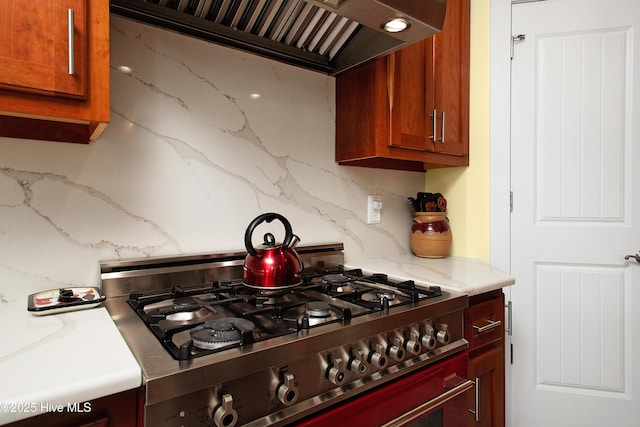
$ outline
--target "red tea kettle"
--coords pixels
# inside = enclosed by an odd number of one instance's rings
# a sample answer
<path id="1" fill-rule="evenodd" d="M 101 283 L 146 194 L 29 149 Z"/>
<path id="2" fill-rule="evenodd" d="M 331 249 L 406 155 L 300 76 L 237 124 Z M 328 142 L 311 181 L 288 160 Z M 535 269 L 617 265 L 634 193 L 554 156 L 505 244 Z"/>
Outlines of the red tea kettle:
<path id="1" fill-rule="evenodd" d="M 278 213 L 265 213 L 255 218 L 249 225 L 245 233 L 245 246 L 248 253 L 245 259 L 243 270 L 243 282 L 245 286 L 266 290 L 276 290 L 296 286 L 302 283 L 302 277 L 303 263 L 294 248 L 299 241 L 299 237 L 293 234 L 291 225 L 287 219 Z M 252 236 L 256 227 L 265 221 L 269 223 L 276 219 L 284 225 L 285 231 L 285 236 L 282 243 L 276 242 L 272 233 L 264 234 L 264 243 L 254 248 L 252 242 Z"/>

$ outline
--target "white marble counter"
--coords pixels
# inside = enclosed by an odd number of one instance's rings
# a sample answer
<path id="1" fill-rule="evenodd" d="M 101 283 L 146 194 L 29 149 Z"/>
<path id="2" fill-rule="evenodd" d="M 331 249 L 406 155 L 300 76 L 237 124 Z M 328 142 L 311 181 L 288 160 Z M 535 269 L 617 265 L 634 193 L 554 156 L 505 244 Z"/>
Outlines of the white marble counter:
<path id="1" fill-rule="evenodd" d="M 0 425 L 37 415 L 61 404 L 64 411 L 68 411 L 68 404 L 80 404 L 80 408 L 84 408 L 83 404 L 95 399 L 141 386 L 141 370 L 105 308 L 101 307 L 52 315 L 36 316 L 26 310 L 26 300 L 0 304 L 1 341 L 0 356 Z"/>
<path id="2" fill-rule="evenodd" d="M 449 257 L 438 259 L 432 259 L 422 258 L 411 255 L 392 256 L 354 260 L 347 263 L 346 268 L 359 268 L 368 273 L 382 272 L 387 274 L 393 280 L 414 280 L 417 285 L 438 285 L 445 289 L 465 293 L 470 296 L 513 285 L 516 281 L 513 277 L 479 259 L 460 257 Z"/>

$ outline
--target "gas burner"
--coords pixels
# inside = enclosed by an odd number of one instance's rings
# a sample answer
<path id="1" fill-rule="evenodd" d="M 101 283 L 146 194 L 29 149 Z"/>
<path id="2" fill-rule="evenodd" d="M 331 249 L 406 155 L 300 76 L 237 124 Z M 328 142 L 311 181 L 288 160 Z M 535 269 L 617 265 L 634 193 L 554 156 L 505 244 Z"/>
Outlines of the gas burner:
<path id="1" fill-rule="evenodd" d="M 354 283 L 357 279 L 353 277 L 350 277 L 343 274 L 327 274 L 321 277 L 323 283 L 326 288 L 332 292 L 342 294 L 351 293 L 356 292 L 357 289 Z"/>
<path id="2" fill-rule="evenodd" d="M 346 283 L 346 284 L 333 287 L 333 291 L 339 293 L 351 293 L 356 292 L 356 288 L 351 284 L 350 283 Z"/>
<path id="3" fill-rule="evenodd" d="M 396 299 L 396 295 L 393 292 L 381 290 L 382 291 L 372 291 L 364 293 L 361 297 L 362 301 L 373 302 L 378 302 L 382 303 L 385 298 L 390 302 Z"/>
<path id="4" fill-rule="evenodd" d="M 331 308 L 329 304 L 325 302 L 319 301 L 313 301 L 306 304 L 306 312 L 310 317 L 319 318 L 325 318 L 331 316 Z"/>
<path id="5" fill-rule="evenodd" d="M 221 318 L 205 322 L 190 331 L 194 346 L 201 349 L 210 350 L 229 345 L 241 343 L 243 333 L 255 330 L 255 324 L 249 320 L 238 318 Z"/>
<path id="6" fill-rule="evenodd" d="M 255 294 L 256 300 L 256 304 L 260 305 L 275 306 L 281 306 L 290 304 L 292 300 L 292 296 L 284 292 L 270 292 L 266 291 Z"/>

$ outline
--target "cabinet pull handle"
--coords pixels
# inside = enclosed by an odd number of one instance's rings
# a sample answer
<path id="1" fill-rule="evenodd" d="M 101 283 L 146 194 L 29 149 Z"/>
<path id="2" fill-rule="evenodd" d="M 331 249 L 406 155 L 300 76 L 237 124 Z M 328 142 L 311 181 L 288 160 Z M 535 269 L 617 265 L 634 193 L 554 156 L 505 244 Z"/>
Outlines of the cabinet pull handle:
<path id="1" fill-rule="evenodd" d="M 473 328 L 476 329 L 476 332 L 481 333 L 488 331 L 497 327 L 502 324 L 500 320 L 497 321 L 487 320 L 488 324 L 484 326 L 479 326 L 473 325 Z"/>
<path id="2" fill-rule="evenodd" d="M 441 115 L 442 115 L 441 128 L 441 138 L 436 139 L 441 142 L 443 145 L 445 142 L 445 112 L 443 111 Z M 435 125 L 435 118 L 434 120 L 434 127 Z"/>
<path id="3" fill-rule="evenodd" d="M 474 406 L 475 406 L 474 410 L 469 409 L 470 414 L 471 413 L 475 415 L 474 416 L 475 422 L 479 422 L 480 418 L 479 409 L 479 383 L 480 378 L 476 376 L 474 383 Z"/>
<path id="4" fill-rule="evenodd" d="M 433 118 L 432 131 L 433 134 L 429 136 L 429 139 L 435 142 L 436 141 L 438 140 L 436 135 L 437 131 L 437 123 L 436 125 L 437 117 L 437 110 L 435 109 L 434 108 L 432 114 L 429 115 L 429 117 Z"/>
<path id="5" fill-rule="evenodd" d="M 68 75 L 75 75 L 74 64 L 74 10 L 70 8 L 68 10 L 68 60 L 69 58 L 68 67 Z"/>

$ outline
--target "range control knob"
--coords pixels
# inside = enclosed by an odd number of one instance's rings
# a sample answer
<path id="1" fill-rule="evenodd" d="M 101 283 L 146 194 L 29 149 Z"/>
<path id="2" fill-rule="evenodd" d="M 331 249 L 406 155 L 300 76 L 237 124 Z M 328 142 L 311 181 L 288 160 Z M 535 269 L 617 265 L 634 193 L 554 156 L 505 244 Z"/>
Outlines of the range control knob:
<path id="1" fill-rule="evenodd" d="M 404 347 L 407 351 L 413 355 L 417 355 L 421 353 L 422 347 L 419 339 L 419 335 L 416 331 L 412 331 L 408 339 L 404 342 Z"/>
<path id="2" fill-rule="evenodd" d="M 329 367 L 327 370 L 326 376 L 332 383 L 336 385 L 340 385 L 344 382 L 346 375 L 342 368 L 342 358 L 333 358 Z"/>
<path id="3" fill-rule="evenodd" d="M 213 415 L 213 421 L 216 427 L 232 427 L 236 424 L 238 417 L 237 412 L 233 408 L 233 397 L 229 394 L 224 394 L 221 399 L 222 401 L 220 405 L 214 410 Z"/>
<path id="4" fill-rule="evenodd" d="M 444 345 L 448 344 L 450 341 L 450 336 L 448 332 L 448 325 L 446 324 L 441 324 L 440 329 L 441 330 L 437 332 L 437 340 Z"/>
<path id="5" fill-rule="evenodd" d="M 371 352 L 368 359 L 369 363 L 376 367 L 376 368 L 381 369 L 385 367 L 387 363 L 387 360 L 383 352 L 381 344 L 376 344 L 374 348 Z"/>
<path id="6" fill-rule="evenodd" d="M 397 361 L 402 361 L 404 357 L 404 351 L 402 345 L 401 339 L 398 337 L 394 337 L 391 344 L 388 346 L 387 351 L 388 356 Z"/>
<path id="7" fill-rule="evenodd" d="M 430 324 L 426 325 L 425 333 L 421 338 L 421 342 L 424 347 L 428 350 L 433 350 L 436 346 L 436 340 L 433 328 Z"/>
<path id="8" fill-rule="evenodd" d="M 293 374 L 288 373 L 283 375 L 283 380 L 278 386 L 276 391 L 276 395 L 279 401 L 288 406 L 296 402 L 298 395 L 298 390 L 294 384 L 295 378 Z"/>
<path id="9" fill-rule="evenodd" d="M 350 370 L 358 374 L 363 374 L 367 371 L 367 367 L 363 359 L 363 355 L 362 351 L 358 350 L 351 350 L 351 356 L 346 367 Z"/>

